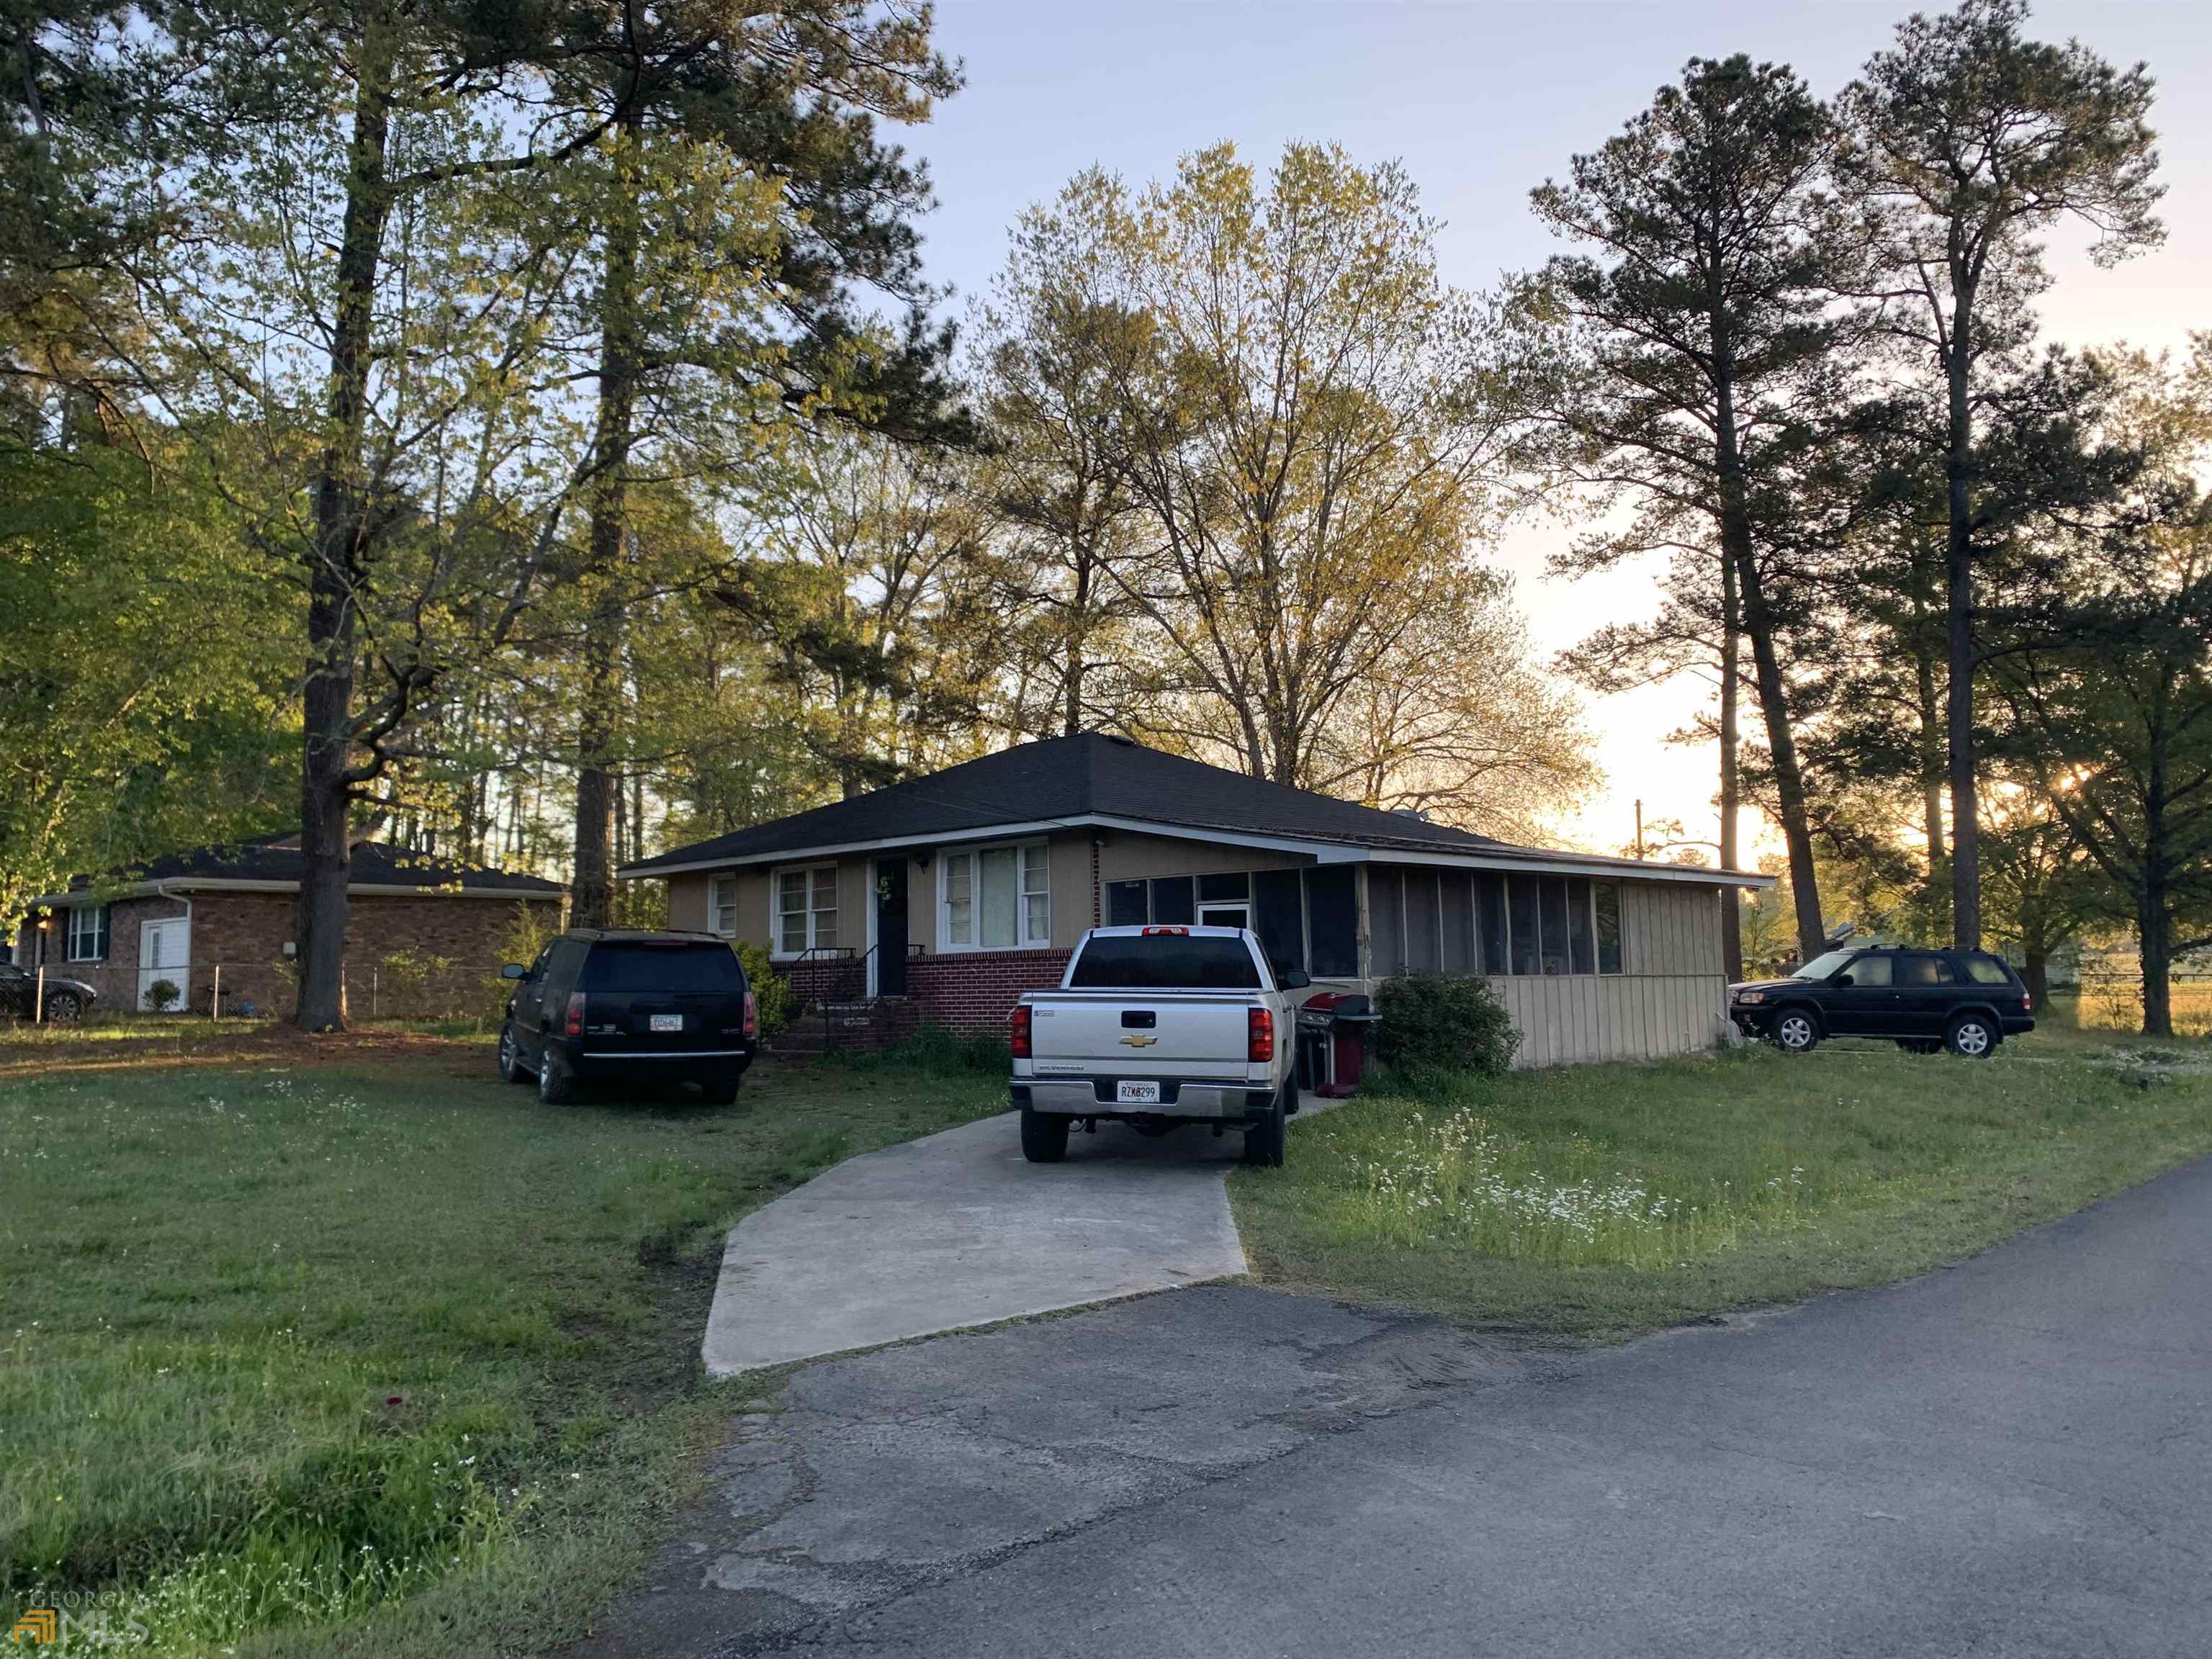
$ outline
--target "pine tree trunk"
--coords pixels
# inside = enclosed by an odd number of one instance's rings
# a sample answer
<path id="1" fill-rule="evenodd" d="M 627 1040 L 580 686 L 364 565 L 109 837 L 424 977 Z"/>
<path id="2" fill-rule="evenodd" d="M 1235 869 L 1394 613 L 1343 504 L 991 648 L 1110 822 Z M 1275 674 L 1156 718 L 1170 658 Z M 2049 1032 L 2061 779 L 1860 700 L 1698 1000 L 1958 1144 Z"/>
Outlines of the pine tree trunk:
<path id="1" fill-rule="evenodd" d="M 1820 908 L 1806 797 L 1777 644 L 1775 621 L 1769 609 L 1753 542 L 1735 424 L 1730 350 L 1722 317 L 1716 313 L 1713 333 L 1717 422 L 1717 447 L 1722 550 L 1736 569 L 1743 628 L 1752 644 L 1755 684 L 1765 726 L 1791 879 L 1801 961 L 1810 961 L 1826 949 L 1826 930 Z"/>
<path id="2" fill-rule="evenodd" d="M 1936 665 L 1926 634 L 1926 604 L 1917 570 L 1913 585 L 1916 694 L 1919 723 L 1918 751 L 1921 772 L 1923 828 L 1926 848 L 1926 902 L 1931 919 L 1940 913 L 1948 862 L 1945 843 L 1944 805 L 1945 774 L 1944 714 L 1936 684 Z"/>
<path id="3" fill-rule="evenodd" d="M 392 47 L 381 20 L 372 15 L 362 29 L 331 337 L 327 434 L 315 481 L 314 549 L 308 575 L 308 649 L 302 697 L 303 732 L 301 817 L 301 874 L 296 910 L 298 988 L 294 1021 L 304 1031 L 342 1030 L 346 1014 L 343 975 L 348 910 L 354 741 L 353 701 L 359 623 L 355 591 L 363 565 L 363 447 L 373 360 L 374 301 L 389 197 L 385 174 Z"/>
<path id="4" fill-rule="evenodd" d="M 1734 560 L 1723 557 L 1723 658 L 1721 666 L 1719 741 L 1720 750 L 1719 861 L 1723 870 L 1739 869 L 1739 819 L 1741 799 L 1739 721 L 1741 637 L 1741 604 Z M 1731 984 L 1744 980 L 1740 890 L 1732 888 L 1723 890 L 1723 944 L 1724 975 Z"/>
<path id="5" fill-rule="evenodd" d="M 2142 1034 L 2169 1038 L 2172 1034 L 2171 1008 L 2172 921 L 2167 910 L 2163 884 L 2153 882 L 2146 890 L 2138 908 L 2137 927 L 2142 979 Z"/>
<path id="6" fill-rule="evenodd" d="M 1948 778 L 1951 808 L 1951 880 L 1954 944 L 1960 949 L 1979 949 L 1980 939 L 1977 755 L 1973 726 L 1974 626 L 1972 563 L 1972 423 L 1967 383 L 1971 368 L 1972 293 L 1965 293 L 1954 309 L 1951 349 L 1948 356 L 1949 438 L 1946 458 L 1948 520 L 1946 570 L 1948 684 L 1947 690 Z"/>
<path id="7" fill-rule="evenodd" d="M 626 526 L 626 473 L 632 444 L 638 363 L 635 297 L 638 251 L 632 201 L 626 195 L 613 207 L 607 231 L 598 410 L 594 438 L 594 480 L 587 542 L 587 580 L 598 585 L 586 626 L 579 730 L 572 875 L 572 925 L 582 927 L 608 927 L 611 917 L 613 806 L 619 783 L 613 769 L 617 756 L 626 608 L 622 568 Z M 626 153 L 635 135 L 626 128 L 619 139 Z"/>

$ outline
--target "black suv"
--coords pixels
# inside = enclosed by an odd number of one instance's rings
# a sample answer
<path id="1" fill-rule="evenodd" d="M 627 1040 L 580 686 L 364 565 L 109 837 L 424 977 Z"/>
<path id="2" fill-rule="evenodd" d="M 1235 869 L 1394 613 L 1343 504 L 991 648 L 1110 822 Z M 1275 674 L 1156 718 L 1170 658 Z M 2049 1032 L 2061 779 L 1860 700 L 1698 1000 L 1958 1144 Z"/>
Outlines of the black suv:
<path id="1" fill-rule="evenodd" d="M 499 1066 L 502 1079 L 516 1083 L 534 1073 L 542 1101 L 559 1104 L 573 1099 L 580 1085 L 617 1079 L 627 1082 L 696 1081 L 710 1103 L 729 1104 L 757 1048 L 757 1009 L 741 964 L 729 942 L 714 935 L 686 933 L 576 930 L 556 937 L 529 967 L 507 964 L 502 975 L 518 982 L 500 1036 Z"/>
<path id="2" fill-rule="evenodd" d="M 1907 1051 L 1933 1053 L 1942 1048 L 1972 1059 L 1990 1055 L 2006 1036 L 2033 1030 L 2030 997 L 2021 980 L 2000 957 L 1984 951 L 1885 947 L 1831 951 L 1807 963 L 1786 979 L 1748 982 L 1730 987 L 1730 1017 L 1747 1035 L 1767 1037 L 1787 1052 L 1809 1052 L 1825 1036 L 1893 1038 Z"/>

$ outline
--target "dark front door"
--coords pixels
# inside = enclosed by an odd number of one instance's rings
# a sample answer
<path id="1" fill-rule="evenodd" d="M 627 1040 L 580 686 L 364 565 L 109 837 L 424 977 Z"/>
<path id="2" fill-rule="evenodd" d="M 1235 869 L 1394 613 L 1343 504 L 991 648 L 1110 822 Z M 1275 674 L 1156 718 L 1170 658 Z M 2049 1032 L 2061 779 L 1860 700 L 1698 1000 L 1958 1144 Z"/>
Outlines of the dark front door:
<path id="1" fill-rule="evenodd" d="M 903 998 L 908 993 L 908 864 L 904 857 L 881 859 L 876 863 L 876 994 Z"/>

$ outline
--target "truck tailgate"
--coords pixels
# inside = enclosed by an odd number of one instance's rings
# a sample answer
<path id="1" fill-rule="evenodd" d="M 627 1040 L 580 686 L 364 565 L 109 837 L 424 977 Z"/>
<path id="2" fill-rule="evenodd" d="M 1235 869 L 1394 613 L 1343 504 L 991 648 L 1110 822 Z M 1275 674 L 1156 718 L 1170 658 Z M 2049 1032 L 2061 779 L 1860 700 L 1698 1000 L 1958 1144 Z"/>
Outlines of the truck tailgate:
<path id="1" fill-rule="evenodd" d="M 1255 1000 L 1248 994 L 1160 993 L 1057 991 L 1030 994 L 1034 1072 L 1038 1077 L 1108 1072 L 1119 1075 L 1243 1078 L 1247 1070 L 1249 1037 L 1248 1015 Z"/>

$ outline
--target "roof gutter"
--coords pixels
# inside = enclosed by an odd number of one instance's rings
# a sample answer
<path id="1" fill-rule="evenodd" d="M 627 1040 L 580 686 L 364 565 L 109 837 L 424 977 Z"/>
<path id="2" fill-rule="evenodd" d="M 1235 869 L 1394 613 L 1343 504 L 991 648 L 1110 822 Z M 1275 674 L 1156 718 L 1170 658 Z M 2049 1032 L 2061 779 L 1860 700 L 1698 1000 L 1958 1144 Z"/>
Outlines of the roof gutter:
<path id="1" fill-rule="evenodd" d="M 108 891 L 99 902 L 104 903 L 124 898 L 149 896 L 179 897 L 176 889 L 203 892 L 291 894 L 299 891 L 297 881 L 260 880 L 238 878 L 171 878 L 158 881 L 137 883 Z M 440 885 L 428 886 L 398 884 L 361 883 L 348 884 L 348 895 L 386 896 L 451 898 L 506 898 L 557 902 L 562 896 L 559 889 L 473 888 Z M 24 901 L 24 908 L 69 908 L 86 899 L 88 894 L 81 891 L 38 896 Z"/>
<path id="2" fill-rule="evenodd" d="M 1089 813 L 1054 819 L 1018 822 L 933 833 L 790 848 L 665 865 L 636 864 L 619 867 L 614 873 L 618 879 L 659 878 L 672 875 L 792 863 L 840 854 L 899 848 L 953 845 L 1084 827 L 1118 829 L 1135 833 L 1305 855 L 1322 864 L 1389 863 L 1549 873 L 1586 874 L 1600 870 L 1639 879 L 1762 889 L 1775 885 L 1775 878 L 1757 873 L 1531 850 L 1402 849 L 1172 823 L 1113 814 Z"/>

